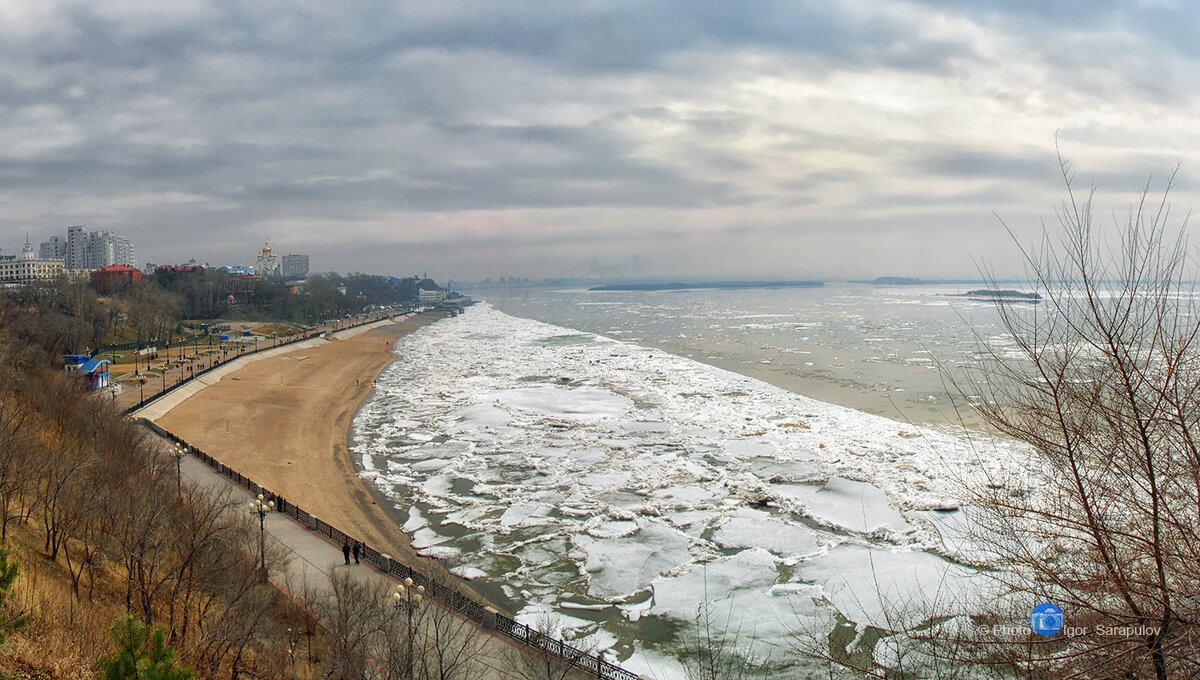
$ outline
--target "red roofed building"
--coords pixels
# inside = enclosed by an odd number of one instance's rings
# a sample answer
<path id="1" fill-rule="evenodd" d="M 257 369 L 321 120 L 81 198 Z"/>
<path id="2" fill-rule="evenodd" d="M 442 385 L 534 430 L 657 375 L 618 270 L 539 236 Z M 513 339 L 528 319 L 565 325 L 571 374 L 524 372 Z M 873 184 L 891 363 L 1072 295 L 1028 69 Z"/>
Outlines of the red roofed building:
<path id="1" fill-rule="evenodd" d="M 92 287 L 102 294 L 106 294 L 137 283 L 142 279 L 143 275 L 141 271 L 133 267 L 122 265 L 111 265 L 92 271 L 90 276 Z"/>

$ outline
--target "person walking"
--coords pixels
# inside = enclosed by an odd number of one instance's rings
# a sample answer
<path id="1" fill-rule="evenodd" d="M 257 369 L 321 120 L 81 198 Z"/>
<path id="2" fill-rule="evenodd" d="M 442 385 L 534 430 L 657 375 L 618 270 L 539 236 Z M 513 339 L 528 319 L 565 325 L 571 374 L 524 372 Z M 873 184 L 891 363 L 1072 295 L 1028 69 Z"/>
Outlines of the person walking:
<path id="1" fill-rule="evenodd" d="M 350 546 L 348 542 L 344 540 L 342 550 L 344 556 L 345 564 L 348 565 L 350 564 L 350 556 L 351 550 Z"/>
<path id="2" fill-rule="evenodd" d="M 360 556 L 361 542 L 355 541 L 353 545 L 352 553 L 353 551 L 354 562 L 356 565 L 360 564 L 359 557 Z"/>

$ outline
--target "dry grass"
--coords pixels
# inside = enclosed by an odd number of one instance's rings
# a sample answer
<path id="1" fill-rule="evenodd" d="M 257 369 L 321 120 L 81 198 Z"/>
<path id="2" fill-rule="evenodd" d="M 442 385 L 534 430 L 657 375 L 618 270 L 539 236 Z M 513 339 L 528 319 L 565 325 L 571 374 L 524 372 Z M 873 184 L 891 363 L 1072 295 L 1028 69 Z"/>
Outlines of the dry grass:
<path id="1" fill-rule="evenodd" d="M 280 324 L 260 326 L 251 330 L 254 334 L 267 337 L 282 337 L 296 333 L 301 330 L 299 327 L 289 323 L 280 323 Z"/>
<path id="2" fill-rule="evenodd" d="M 112 592 L 102 592 L 99 583 L 94 601 L 78 600 L 72 592 L 68 572 L 60 565 L 49 561 L 36 550 L 38 539 L 26 526 L 10 527 L 7 547 L 20 566 L 19 576 L 10 600 L 13 607 L 25 613 L 29 621 L 25 627 L 10 634 L 0 653 L 0 668 L 16 677 L 70 679 L 94 678 L 94 660 L 111 647 L 108 628 L 124 611 Z"/>

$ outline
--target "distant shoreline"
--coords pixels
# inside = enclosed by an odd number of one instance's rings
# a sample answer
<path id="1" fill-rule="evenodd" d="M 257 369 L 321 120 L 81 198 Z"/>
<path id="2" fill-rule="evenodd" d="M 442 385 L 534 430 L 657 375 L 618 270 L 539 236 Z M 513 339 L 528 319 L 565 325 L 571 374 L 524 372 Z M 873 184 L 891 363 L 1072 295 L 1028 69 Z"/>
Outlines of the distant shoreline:
<path id="1" fill-rule="evenodd" d="M 823 281 L 732 281 L 730 282 L 712 282 L 690 283 L 677 282 L 665 283 L 648 283 L 608 284 L 589 288 L 590 291 L 663 291 L 717 289 L 785 288 L 798 288 L 821 287 L 825 285 Z"/>

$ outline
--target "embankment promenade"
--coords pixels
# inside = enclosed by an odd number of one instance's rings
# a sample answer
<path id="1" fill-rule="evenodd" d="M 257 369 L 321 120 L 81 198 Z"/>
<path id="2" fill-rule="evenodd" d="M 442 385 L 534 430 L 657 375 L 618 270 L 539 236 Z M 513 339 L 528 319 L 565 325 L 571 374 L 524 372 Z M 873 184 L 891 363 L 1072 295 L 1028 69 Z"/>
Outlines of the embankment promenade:
<path id="1" fill-rule="evenodd" d="M 514 680 L 510 648 L 557 669 L 555 677 L 598 677 L 607 680 L 640 680 L 637 675 L 501 615 L 467 585 L 447 573 L 443 564 L 417 556 L 405 535 L 357 473 L 349 449 L 349 433 L 354 414 L 369 393 L 376 377 L 396 358 L 391 348 L 397 339 L 441 317 L 434 313 L 380 321 L 243 358 L 215 369 L 129 415 L 151 421 L 161 436 L 195 447 L 197 458 L 187 457 L 188 478 L 219 487 L 238 488 L 220 475 L 238 479 L 242 489 L 259 488 L 290 501 L 289 513 L 297 522 L 273 512 L 268 533 L 292 554 L 279 587 L 294 588 L 293 575 L 312 585 L 311 578 L 340 568 L 339 542 L 344 533 L 369 545 L 363 560 L 387 573 L 356 571 L 358 578 L 389 578 L 410 574 L 419 582 L 432 576 L 455 592 L 432 583 L 430 593 L 438 606 L 451 608 L 494 634 L 476 661 L 480 679 Z M 329 543 L 311 530 L 318 517 L 325 523 L 320 531 L 335 538 Z M 395 558 L 391 563 L 378 556 L 383 551 Z"/>
<path id="2" fill-rule="evenodd" d="M 439 318 L 432 314 L 422 314 L 305 342 L 260 359 L 236 366 L 206 381 L 210 384 L 185 394 L 167 396 L 163 404 L 152 404 L 139 414 L 210 454 L 226 465 L 297 502 L 319 518 L 417 567 L 431 562 L 416 557 L 407 537 L 379 504 L 357 472 L 349 453 L 348 434 L 356 409 L 369 393 L 375 377 L 395 359 L 391 346 L 400 337 Z"/>

